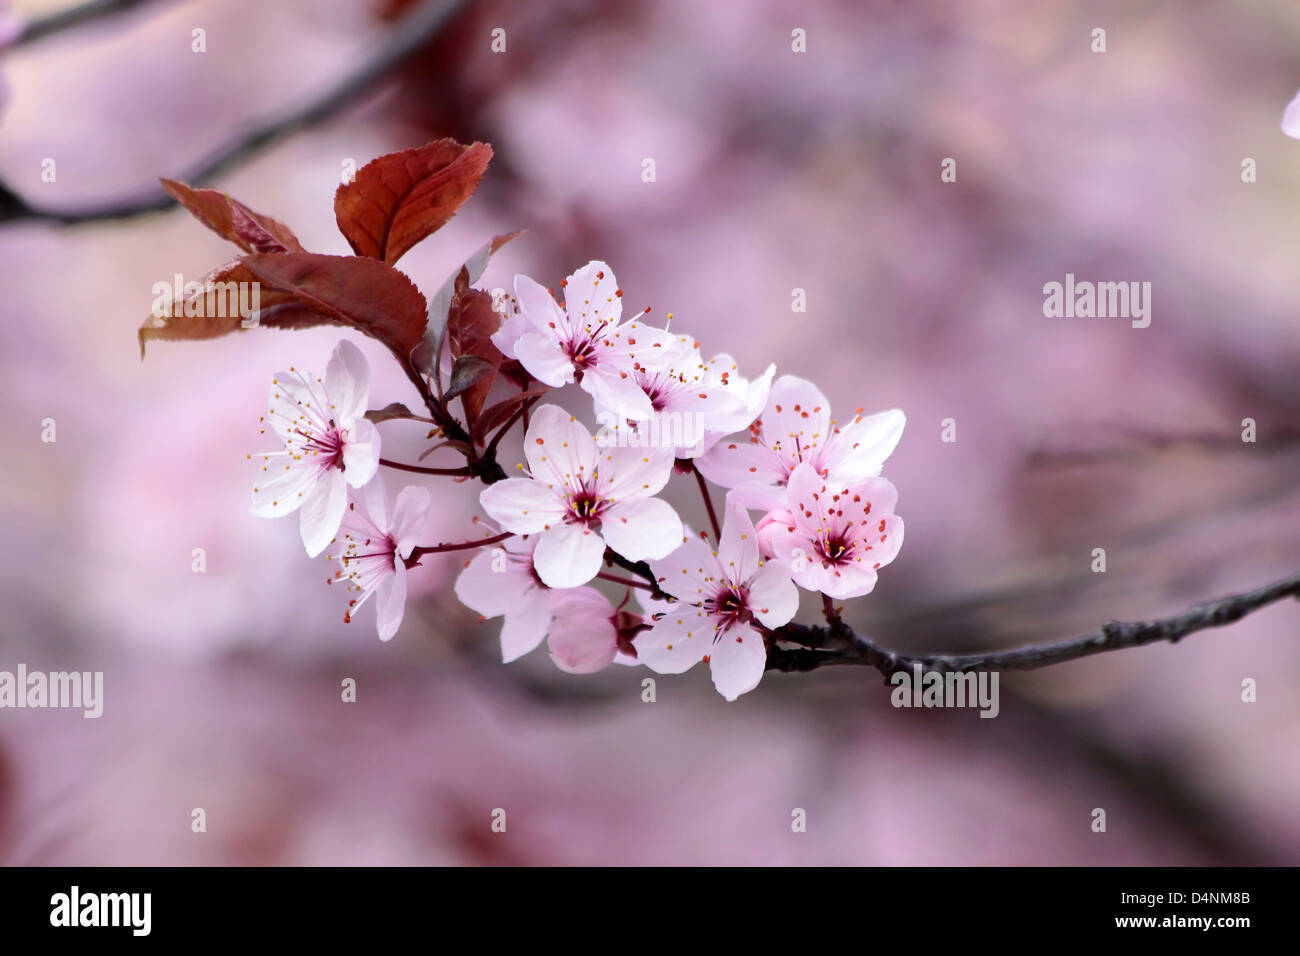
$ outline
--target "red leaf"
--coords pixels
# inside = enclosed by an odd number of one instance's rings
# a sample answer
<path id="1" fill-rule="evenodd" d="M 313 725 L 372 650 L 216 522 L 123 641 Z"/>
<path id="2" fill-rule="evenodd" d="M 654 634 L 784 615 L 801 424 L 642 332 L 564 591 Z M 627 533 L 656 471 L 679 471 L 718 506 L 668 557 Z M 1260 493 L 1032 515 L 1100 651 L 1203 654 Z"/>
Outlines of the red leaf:
<path id="1" fill-rule="evenodd" d="M 445 400 L 450 400 L 468 391 L 486 375 L 495 375 L 495 366 L 488 360 L 476 355 L 467 355 L 459 356 L 455 361 L 449 379 L 448 387 L 443 396 Z"/>
<path id="2" fill-rule="evenodd" d="M 422 344 L 413 357 L 418 368 L 426 374 L 437 376 L 441 375 L 442 350 L 451 303 L 458 289 L 478 281 L 488 264 L 493 254 L 507 243 L 522 234 L 523 230 L 496 236 L 477 250 L 460 268 L 448 278 L 430 302 L 428 323 Z"/>
<path id="3" fill-rule="evenodd" d="M 524 404 L 530 400 L 544 395 L 550 390 L 544 386 L 536 389 L 515 394 L 483 410 L 478 420 L 478 425 L 484 438 L 497 426 L 503 424 Z"/>
<path id="4" fill-rule="evenodd" d="M 273 218 L 259 214 L 222 192 L 211 189 L 196 189 L 174 180 L 161 179 L 162 187 L 203 224 L 249 253 L 303 251 L 303 247 L 289 228 Z"/>
<path id="5" fill-rule="evenodd" d="M 466 146 L 451 139 L 441 139 L 421 147 L 379 157 L 360 169 L 352 182 L 341 185 L 335 195 L 335 212 L 339 227 L 357 255 L 380 259 L 392 265 L 408 250 L 445 224 L 474 191 L 492 156 L 492 148 L 482 142 Z"/>
<path id="6" fill-rule="evenodd" d="M 159 302 L 138 333 L 143 358 L 146 342 L 154 339 L 175 341 L 212 339 L 243 328 L 238 285 L 244 285 L 244 298 L 251 304 L 250 286 L 258 280 L 241 260 L 235 260 L 218 268 L 199 281 L 200 287 L 178 297 L 173 292 L 166 302 Z M 258 324 L 273 327 L 292 327 L 282 323 L 295 319 L 302 322 L 302 309 L 288 294 L 260 287 Z M 329 322 L 327 318 L 318 317 L 321 322 Z"/>
<path id="7" fill-rule="evenodd" d="M 421 340 L 426 322 L 426 304 L 423 296 L 406 275 L 377 259 L 295 252 L 276 254 L 253 254 L 241 260 L 254 276 L 277 292 L 285 293 L 307 308 L 371 336 L 388 346 L 406 366 L 410 366 L 410 353 Z"/>
<path id="8" fill-rule="evenodd" d="M 446 337 L 452 359 L 457 360 L 467 356 L 475 356 L 484 362 L 486 367 L 463 391 L 462 398 L 471 434 L 477 434 L 475 423 L 496 378 L 496 371 L 506 359 L 491 340 L 491 336 L 500 328 L 502 317 L 493 307 L 491 294 L 487 291 L 468 288 L 468 271 L 462 267 L 448 313 Z"/>

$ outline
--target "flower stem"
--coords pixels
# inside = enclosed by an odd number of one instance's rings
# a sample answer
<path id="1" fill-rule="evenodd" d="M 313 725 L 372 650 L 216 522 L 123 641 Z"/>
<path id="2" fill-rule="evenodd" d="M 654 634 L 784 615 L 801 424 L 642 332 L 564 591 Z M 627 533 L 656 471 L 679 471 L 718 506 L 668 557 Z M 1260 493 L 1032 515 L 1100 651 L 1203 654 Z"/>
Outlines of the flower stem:
<path id="1" fill-rule="evenodd" d="M 616 583 L 631 588 L 636 588 L 643 589 L 647 591 L 653 591 L 653 588 L 647 583 L 628 578 L 601 572 L 595 576 L 600 579 Z"/>
<path id="2" fill-rule="evenodd" d="M 715 537 L 715 541 L 720 544 L 721 536 L 720 526 L 705 479 L 692 459 L 691 468 L 696 478 L 708 515 Z"/>
<path id="3" fill-rule="evenodd" d="M 449 476 L 463 476 L 467 477 L 473 474 L 472 470 L 467 466 L 456 468 L 434 468 L 397 462 L 387 459 L 381 458 L 379 463 L 390 468 L 421 474 Z"/>
<path id="4" fill-rule="evenodd" d="M 503 436 L 514 426 L 517 421 L 527 413 L 536 402 L 540 400 L 540 395 L 525 401 L 497 432 L 491 440 L 484 453 L 484 457 L 491 457 L 495 455 L 496 449 Z"/>
<path id="5" fill-rule="evenodd" d="M 513 536 L 512 532 L 504 532 L 495 536 L 464 543 L 446 544 L 440 544 L 433 546 L 417 546 L 412 551 L 408 561 L 413 561 L 426 554 L 450 552 L 473 549 L 497 543 Z"/>

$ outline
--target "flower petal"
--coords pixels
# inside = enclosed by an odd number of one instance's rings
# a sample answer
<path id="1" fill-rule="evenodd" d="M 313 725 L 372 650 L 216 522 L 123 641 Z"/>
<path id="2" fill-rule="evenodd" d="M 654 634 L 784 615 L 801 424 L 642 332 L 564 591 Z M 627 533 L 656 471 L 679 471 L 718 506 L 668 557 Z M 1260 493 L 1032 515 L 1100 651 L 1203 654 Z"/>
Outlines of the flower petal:
<path id="1" fill-rule="evenodd" d="M 600 494 L 617 502 L 650 497 L 656 494 L 665 487 L 671 476 L 675 455 L 672 447 L 638 447 L 623 445 L 605 449 L 599 460 Z"/>
<path id="2" fill-rule="evenodd" d="M 381 455 L 381 437 L 377 428 L 365 417 L 357 417 L 350 426 L 350 437 L 343 447 L 343 463 L 344 475 L 348 484 L 355 488 L 363 487 L 372 479 L 377 472 Z"/>
<path id="3" fill-rule="evenodd" d="M 549 489 L 543 484 L 530 478 L 511 478 L 491 484 L 480 493 L 480 505 L 503 529 L 519 534 L 535 533 L 560 524 L 565 512 L 563 501 L 555 491 Z"/>
<path id="4" fill-rule="evenodd" d="M 569 325 L 568 318 L 547 289 L 528 276 L 520 274 L 516 275 L 514 283 L 515 295 L 521 313 L 527 320 L 532 329 L 546 337 L 553 338 L 569 334 Z"/>
<path id="5" fill-rule="evenodd" d="M 580 386 L 591 395 L 597 405 L 616 414 L 621 419 L 642 421 L 651 417 L 654 410 L 649 398 L 639 385 L 633 380 L 626 367 L 607 359 L 598 365 L 585 371 Z"/>
<path id="6" fill-rule="evenodd" d="M 659 498 L 642 498 L 620 502 L 609 508 L 602 517 L 601 533 L 608 546 L 624 557 L 634 561 L 665 558 L 683 542 L 683 527 L 679 517 L 671 505 Z"/>
<path id="7" fill-rule="evenodd" d="M 556 339 L 534 332 L 530 332 L 520 336 L 514 343 L 514 349 L 518 360 L 533 377 L 551 387 L 559 387 L 573 381 L 575 373 L 573 362 L 560 346 Z"/>
<path id="8" fill-rule="evenodd" d="M 574 588 L 588 583 L 599 572 L 606 544 L 600 535 L 578 524 L 558 524 L 540 535 L 534 554 L 534 564 L 538 575 L 545 584 L 553 588 Z"/>
<path id="9" fill-rule="evenodd" d="M 511 662 L 535 649 L 547 635 L 552 621 L 549 592 L 534 584 L 516 600 L 511 610 L 506 613 L 500 636 L 503 663 Z"/>
<path id="10" fill-rule="evenodd" d="M 327 365 L 324 383 L 325 394 L 329 403 L 328 417 L 332 417 L 339 426 L 343 427 L 365 414 L 369 395 L 370 371 L 367 361 L 358 347 L 345 340 L 338 343 Z"/>
<path id="11" fill-rule="evenodd" d="M 572 673 L 592 673 L 602 669 L 612 662 L 617 651 L 617 634 L 612 621 L 614 609 L 606 598 L 593 588 L 585 587 L 570 590 L 553 592 L 551 607 L 554 617 L 550 627 L 548 642 L 551 658 L 560 669 Z"/>
<path id="12" fill-rule="evenodd" d="M 682 544 L 665 558 L 651 561 L 650 565 L 662 590 L 685 603 L 700 603 L 712 596 L 719 587 L 724 578 L 720 564 L 710 545 L 698 538 L 690 535 L 683 530 L 686 536 Z"/>
<path id="13" fill-rule="evenodd" d="M 791 469 L 804 457 L 809 457 L 812 450 L 822 445 L 830 437 L 831 423 L 830 404 L 825 395 L 812 383 L 792 375 L 784 375 L 773 384 L 762 418 L 762 436 L 768 447 L 778 452 Z"/>
<path id="14" fill-rule="evenodd" d="M 738 436 L 730 441 L 721 441 L 705 454 L 696 458 L 697 466 L 707 479 L 722 487 L 735 488 L 748 484 L 771 485 L 783 480 L 786 473 L 778 456 L 749 438 Z"/>
<path id="15" fill-rule="evenodd" d="M 532 476 L 538 481 L 551 487 L 557 496 L 578 486 L 582 479 L 589 478 L 596 466 L 598 455 L 596 443 L 584 425 L 567 411 L 553 404 L 546 404 L 535 410 L 524 441 L 524 450 Z"/>
<path id="16" fill-rule="evenodd" d="M 577 270 L 566 279 L 564 288 L 565 308 L 568 317 L 570 329 L 594 331 L 602 328 L 610 330 L 617 326 L 621 317 L 621 296 L 614 273 L 607 264 L 601 261 L 592 261 Z"/>
<path id="17" fill-rule="evenodd" d="M 509 614 L 522 607 L 532 591 L 537 590 L 531 574 L 525 567 L 509 560 L 503 548 L 499 544 L 481 549 L 459 574 L 454 584 L 454 592 L 461 603 L 486 618 Z"/>
<path id="18" fill-rule="evenodd" d="M 386 575 L 378 586 L 376 592 L 376 607 L 377 629 L 380 640 L 387 642 L 395 635 L 403 619 L 407 594 L 406 567 L 401 561 L 396 560 L 393 574 Z"/>
<path id="19" fill-rule="evenodd" d="M 677 674 L 686 672 L 712 651 L 715 628 L 713 619 L 699 607 L 679 602 L 670 606 L 650 630 L 641 632 L 633 639 L 638 661 L 660 674 Z"/>
<path id="20" fill-rule="evenodd" d="M 762 635 L 749 626 L 733 626 L 720 636 L 710 656 L 711 675 L 716 689 L 729 701 L 734 701 L 742 694 L 754 689 L 760 681 L 766 668 L 766 649 Z"/>
<path id="21" fill-rule="evenodd" d="M 337 469 L 330 469 L 323 474 L 310 491 L 306 493 L 300 513 L 300 531 L 307 553 L 311 557 L 316 557 L 330 544 L 337 534 L 347 506 L 347 485 L 342 472 Z"/>
<path id="22" fill-rule="evenodd" d="M 770 628 L 780 627 L 790 622 L 798 611 L 799 600 L 798 591 L 790 576 L 789 569 L 780 561 L 768 561 L 760 568 L 750 582 L 748 594 L 748 606 L 756 618 L 764 625 Z"/>
<path id="23" fill-rule="evenodd" d="M 865 417 L 857 416 L 827 440 L 816 457 L 818 467 L 834 482 L 847 485 L 878 475 L 885 461 L 895 449 L 901 438 L 906 422 L 904 412 L 895 409 Z"/>
<path id="24" fill-rule="evenodd" d="M 306 494 L 315 483 L 319 470 L 315 463 L 297 459 L 286 453 L 262 454 L 262 465 L 252 490 L 250 512 L 257 517 L 271 518 L 283 516 L 299 508 L 305 499 Z"/>
<path id="25" fill-rule="evenodd" d="M 389 527 L 389 534 L 396 544 L 396 551 L 402 558 L 409 557 L 423 531 L 432 506 L 431 497 L 428 489 L 421 486 L 410 485 L 403 488 L 397 497 Z"/>
<path id="26" fill-rule="evenodd" d="M 745 508 L 730 494 L 727 500 L 721 540 L 718 549 L 718 562 L 729 580 L 736 584 L 743 584 L 753 577 L 759 566 L 759 542 L 754 526 Z"/>

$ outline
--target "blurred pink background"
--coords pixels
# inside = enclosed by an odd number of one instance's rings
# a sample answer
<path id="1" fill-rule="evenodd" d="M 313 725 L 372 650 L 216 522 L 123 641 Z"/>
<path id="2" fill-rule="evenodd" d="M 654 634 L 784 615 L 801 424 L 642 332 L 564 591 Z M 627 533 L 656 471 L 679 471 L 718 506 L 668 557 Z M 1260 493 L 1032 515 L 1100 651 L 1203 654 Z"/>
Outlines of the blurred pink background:
<path id="1" fill-rule="evenodd" d="M 611 4 L 567 0 L 548 4 L 474 3 L 411 63 L 328 121 L 291 136 L 208 183 L 289 224 L 310 250 L 347 253 L 331 208 L 342 165 L 445 136 L 491 141 L 497 154 L 481 189 L 451 223 L 400 263 L 427 295 L 491 234 L 529 230 L 495 258 L 482 284 L 507 287 L 518 270 L 551 284 L 593 257 L 612 264 L 631 308 L 649 305 L 756 375 L 767 365 L 817 381 L 838 410 L 904 408 L 910 426 L 885 472 L 898 487 L 908 541 L 872 596 L 849 604 L 849 621 L 893 649 L 961 651 L 1075 637 L 1110 619 L 1148 619 L 1273 580 L 1300 568 L 1300 445 L 1277 437 L 1300 423 L 1300 324 L 1295 320 L 1300 150 L 1277 126 L 1300 81 L 1300 6 L 1109 2 Z M 103 670 L 104 717 L 61 711 L 0 710 L 0 860 L 10 864 L 972 864 L 1300 863 L 1300 607 L 1285 601 L 1227 629 L 1003 679 L 1001 713 L 895 710 L 877 673 L 858 668 L 775 675 L 730 706 L 713 691 L 705 668 L 657 680 L 657 702 L 641 702 L 642 669 L 614 667 L 591 678 L 558 673 L 543 651 L 501 666 L 494 623 L 482 624 L 450 594 L 456 558 L 425 564 L 398 638 L 380 645 L 369 609 L 348 627 L 325 562 L 305 559 L 295 523 L 249 517 L 250 452 L 269 447 L 257 427 L 271 374 L 290 363 L 322 369 L 339 331 L 253 332 L 202 344 L 154 343 L 142 364 L 135 335 L 159 281 L 198 276 L 232 256 L 231 248 L 180 210 L 72 227 L 25 221 L 0 225 L 5 281 L 0 363 L 5 451 L 0 668 Z M 248 121 L 286 107 L 355 67 L 404 7 L 330 0 L 199 0 L 149 5 L 0 54 L 8 98 L 0 124 L 0 180 L 36 207 L 65 210 L 135 194 L 185 170 Z M 1153 322 L 1043 318 L 1043 285 L 1066 276 L 1153 283 Z M 353 336 L 378 371 L 371 407 L 414 398 L 376 343 Z M 475 488 L 436 484 L 444 537 L 465 533 Z M 421 431 L 387 430 L 385 454 L 415 458 Z M 1033 457 L 1042 449 L 1123 449 L 1063 464 Z M 1219 436 L 1223 442 L 1132 442 L 1129 433 Z M 1258 421 L 1259 444 L 1237 442 L 1244 417 Z M 39 16 L 58 4 L 15 1 L 18 15 Z M 944 157 L 957 159 L 957 183 L 939 181 Z M 1108 573 L 1089 571 L 1095 547 L 1107 549 Z M 1107 833 L 1090 832 L 1094 807 L 1107 809 Z M 791 313 L 792 289 L 806 289 L 808 312 Z M 942 419 L 956 419 L 957 443 L 940 442 Z M 1092 53 L 1092 28 L 1107 30 L 1107 53 Z M 357 703 L 340 702 L 345 677 L 358 681 Z M 490 832 L 493 809 L 507 810 L 507 833 Z M 207 811 L 207 833 L 190 832 L 194 807 Z M 807 53 L 791 52 L 793 28 L 807 30 Z M 641 182 L 642 158 L 656 159 L 657 182 Z M 191 53 L 193 28 L 206 30 L 207 53 Z M 1258 702 L 1240 700 L 1245 677 L 1258 681 Z M 791 832 L 793 809 L 807 810 L 807 833 Z M 57 160 L 57 182 L 40 181 L 45 157 Z M 506 29 L 507 52 L 490 52 L 495 27 Z M 193 548 L 205 548 L 207 572 L 191 572 Z M 57 421 L 57 443 L 40 441 L 45 418 Z M 1242 183 L 1245 157 L 1257 161 L 1258 182 Z M 698 524 L 696 496 L 674 500 Z"/>

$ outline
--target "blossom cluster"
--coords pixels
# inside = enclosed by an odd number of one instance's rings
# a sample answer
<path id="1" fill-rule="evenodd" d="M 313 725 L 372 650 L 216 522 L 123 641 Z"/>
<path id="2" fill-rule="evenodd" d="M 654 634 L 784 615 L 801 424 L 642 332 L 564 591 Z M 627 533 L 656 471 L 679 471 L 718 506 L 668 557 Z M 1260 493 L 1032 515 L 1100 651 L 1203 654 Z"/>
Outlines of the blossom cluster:
<path id="1" fill-rule="evenodd" d="M 489 337 L 502 358 L 526 372 L 530 396 L 507 425 L 524 422 L 523 455 L 516 475 L 486 484 L 478 498 L 490 533 L 478 542 L 420 547 L 420 536 L 432 509 L 429 491 L 415 484 L 401 490 L 391 507 L 381 473 L 381 433 L 367 416 L 371 372 L 361 352 L 348 342 L 338 344 L 322 377 L 294 369 L 274 376 L 266 421 L 283 447 L 253 456 L 261 466 L 252 491 L 252 514 L 273 518 L 297 511 L 305 551 L 339 562 L 330 580 L 351 591 L 346 620 L 374 595 L 379 638 L 391 640 L 403 619 L 407 574 L 427 552 L 468 551 L 454 589 L 461 602 L 485 619 L 501 618 L 501 656 L 509 663 L 546 642 L 553 662 L 564 671 L 589 674 L 615 662 L 675 675 L 707 661 L 716 689 L 729 701 L 757 686 L 766 667 L 768 648 L 798 611 L 800 588 L 836 601 L 869 594 L 903 542 L 903 521 L 895 513 L 897 491 L 880 472 L 901 437 L 906 418 L 899 410 L 835 419 L 826 396 L 813 383 L 769 369 L 746 379 L 726 353 L 706 359 L 694 337 L 648 323 L 647 311 L 624 319 L 622 293 L 608 264 L 590 262 L 565 279 L 560 298 L 526 275 L 514 278 L 514 294 L 499 301 L 499 328 Z M 712 527 L 693 531 L 661 495 L 674 477 L 689 476 L 704 497 Z M 542 395 L 572 385 L 589 394 L 597 431 Z M 716 518 L 708 483 L 726 490 L 721 522 Z M 619 605 L 595 587 L 598 580 L 623 590 Z"/>

